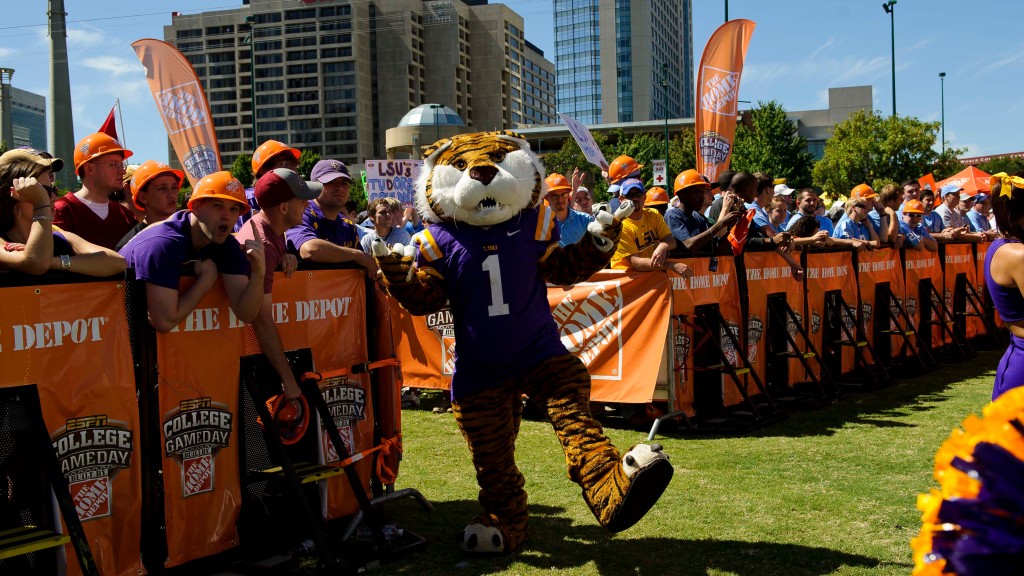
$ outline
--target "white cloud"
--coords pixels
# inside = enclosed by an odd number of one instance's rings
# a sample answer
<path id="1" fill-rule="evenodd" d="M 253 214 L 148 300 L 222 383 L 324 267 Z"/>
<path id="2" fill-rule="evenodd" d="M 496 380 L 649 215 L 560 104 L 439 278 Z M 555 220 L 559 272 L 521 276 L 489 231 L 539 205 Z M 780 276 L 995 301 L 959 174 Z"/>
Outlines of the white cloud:
<path id="1" fill-rule="evenodd" d="M 137 61 L 115 56 L 96 56 L 83 59 L 81 63 L 85 67 L 117 76 L 129 73 L 139 73 L 140 69 Z"/>
<path id="2" fill-rule="evenodd" d="M 107 40 L 103 34 L 99 31 L 76 28 L 68 28 L 67 32 L 69 45 L 77 48 L 98 46 L 103 44 Z"/>
<path id="3" fill-rule="evenodd" d="M 5 58 L 10 57 L 16 53 L 14 50 L 8 48 L 0 47 L 0 58 Z"/>

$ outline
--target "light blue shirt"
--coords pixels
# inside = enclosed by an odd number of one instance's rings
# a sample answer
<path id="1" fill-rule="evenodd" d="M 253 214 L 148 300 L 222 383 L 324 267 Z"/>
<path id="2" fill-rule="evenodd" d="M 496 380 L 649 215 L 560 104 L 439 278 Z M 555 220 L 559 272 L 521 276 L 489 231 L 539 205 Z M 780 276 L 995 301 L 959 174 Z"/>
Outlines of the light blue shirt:
<path id="1" fill-rule="evenodd" d="M 771 224 L 769 216 L 766 210 L 758 205 L 756 202 L 746 203 L 744 205 L 747 210 L 752 209 L 756 211 L 753 219 L 753 223 L 756 227 L 760 228 L 767 226 L 772 230 L 778 232 L 778 230 Z"/>
<path id="2" fill-rule="evenodd" d="M 594 221 L 593 216 L 577 211 L 573 209 L 569 209 L 565 221 L 559 222 L 560 230 L 560 238 L 559 245 L 566 246 L 577 243 L 586 234 L 588 224 Z"/>
<path id="3" fill-rule="evenodd" d="M 927 228 L 923 224 L 919 224 L 912 228 L 909 224 L 904 221 L 900 221 L 900 233 L 904 235 L 906 243 L 912 247 L 917 247 L 921 242 L 922 238 L 932 238 Z"/>
<path id="4" fill-rule="evenodd" d="M 884 214 L 876 210 L 872 210 L 868 212 L 868 221 L 870 221 L 876 233 L 879 233 L 883 226 L 882 221 Z"/>
<path id="5" fill-rule="evenodd" d="M 403 227 L 393 227 L 387 237 L 383 239 L 389 248 L 393 247 L 397 242 L 407 246 L 411 243 L 411 237 Z M 360 248 L 368 254 L 372 254 L 372 243 L 378 236 L 375 230 L 371 229 L 360 238 Z"/>
<path id="6" fill-rule="evenodd" d="M 930 232 L 941 232 L 944 228 L 943 221 L 941 215 L 937 213 L 933 210 L 933 211 L 924 215 L 923 222 Z"/>
<path id="7" fill-rule="evenodd" d="M 870 241 L 870 235 L 866 225 L 863 223 L 858 223 L 854 221 L 845 214 L 835 226 L 832 236 L 835 238 L 846 239 L 856 239 Z"/>
<path id="8" fill-rule="evenodd" d="M 980 213 L 973 209 L 973 208 L 967 211 L 966 218 L 972 232 L 980 232 L 989 231 L 991 228 L 989 221 Z"/>

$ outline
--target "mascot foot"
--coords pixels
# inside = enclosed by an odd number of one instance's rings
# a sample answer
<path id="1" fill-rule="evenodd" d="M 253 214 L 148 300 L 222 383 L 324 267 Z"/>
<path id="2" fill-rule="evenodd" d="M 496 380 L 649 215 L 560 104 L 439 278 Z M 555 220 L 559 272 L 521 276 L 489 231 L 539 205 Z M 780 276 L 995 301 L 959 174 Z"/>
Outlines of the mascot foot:
<path id="1" fill-rule="evenodd" d="M 660 444 L 640 444 L 631 449 L 622 459 L 622 466 L 630 482 L 618 508 L 605 526 L 610 532 L 615 533 L 628 529 L 640 520 L 655 504 L 668 485 L 673 475 L 674 470 Z"/>
<path id="2" fill-rule="evenodd" d="M 477 517 L 464 530 L 460 547 L 462 551 L 478 555 L 495 555 L 510 552 L 507 548 L 508 540 L 499 526 L 494 525 L 483 517 Z"/>

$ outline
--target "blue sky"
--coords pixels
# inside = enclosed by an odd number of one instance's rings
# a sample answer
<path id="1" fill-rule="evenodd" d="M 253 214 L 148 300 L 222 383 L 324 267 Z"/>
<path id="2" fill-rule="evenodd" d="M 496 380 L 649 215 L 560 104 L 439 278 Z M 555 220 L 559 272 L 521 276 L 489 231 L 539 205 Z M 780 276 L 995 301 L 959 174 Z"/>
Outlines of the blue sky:
<path id="1" fill-rule="evenodd" d="M 895 8 L 897 84 L 897 113 L 931 121 L 940 120 L 940 72 L 946 72 L 945 87 L 946 138 L 951 146 L 968 149 L 968 156 L 1024 151 L 1024 36 L 1013 32 L 1013 27 L 1024 20 L 1024 1 L 994 0 L 969 3 L 946 0 L 900 0 Z M 741 100 L 776 100 L 789 110 L 825 109 L 829 87 L 873 85 L 874 108 L 888 115 L 891 111 L 890 17 L 881 9 L 882 0 L 730 0 L 729 18 L 746 18 L 757 22 L 741 83 Z M 130 42 L 143 37 L 162 38 L 172 10 L 186 13 L 238 7 L 242 0 L 104 0 L 67 0 L 72 96 L 77 139 L 99 128 L 117 97 L 121 100 L 124 122 L 118 129 L 139 161 L 151 158 L 166 160 L 167 148 L 161 123 Z M 11 0 L 5 5 L 3 22 L 0 26 L 0 66 L 15 68 L 14 87 L 48 95 L 48 40 L 45 33 L 46 0 Z M 526 18 L 525 35 L 553 61 L 552 0 L 525 0 L 506 3 Z M 723 0 L 693 0 L 695 62 L 713 30 L 725 20 Z"/>

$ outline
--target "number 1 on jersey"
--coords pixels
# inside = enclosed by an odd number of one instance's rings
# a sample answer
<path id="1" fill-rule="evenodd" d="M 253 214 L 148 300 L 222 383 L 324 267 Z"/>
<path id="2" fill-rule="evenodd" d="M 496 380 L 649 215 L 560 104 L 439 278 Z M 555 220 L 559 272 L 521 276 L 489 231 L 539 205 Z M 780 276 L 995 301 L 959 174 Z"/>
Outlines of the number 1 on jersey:
<path id="1" fill-rule="evenodd" d="M 488 306 L 488 315 L 492 317 L 496 316 L 506 315 L 510 312 L 508 304 L 504 302 L 502 285 L 500 273 L 499 258 L 497 254 L 493 254 L 484 259 L 482 265 L 482 269 L 488 273 L 491 293 L 492 305 Z"/>

